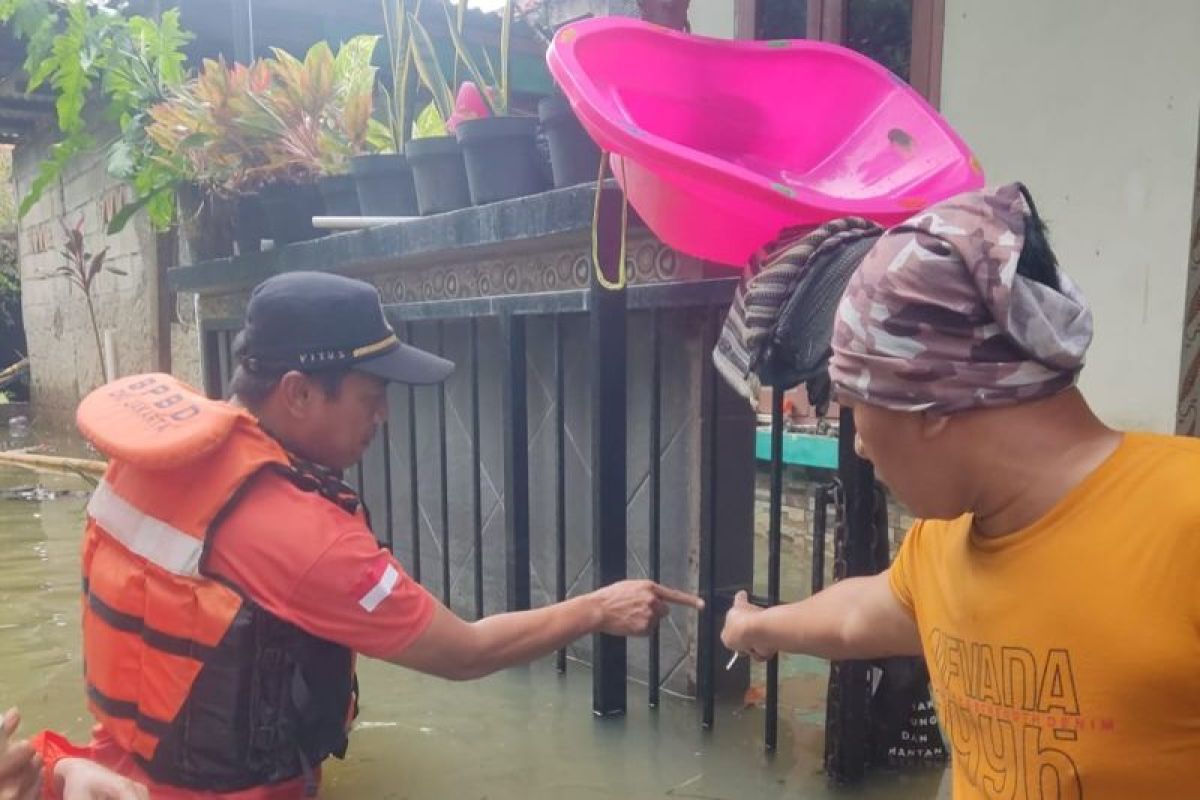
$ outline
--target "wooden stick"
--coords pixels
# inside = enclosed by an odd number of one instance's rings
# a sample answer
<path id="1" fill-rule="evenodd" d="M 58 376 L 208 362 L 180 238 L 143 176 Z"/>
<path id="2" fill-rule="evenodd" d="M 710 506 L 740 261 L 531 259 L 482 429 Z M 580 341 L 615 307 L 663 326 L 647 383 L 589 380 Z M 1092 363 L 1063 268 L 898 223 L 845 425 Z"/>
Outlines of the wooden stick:
<path id="1" fill-rule="evenodd" d="M 0 371 L 0 386 L 5 385 L 19 376 L 29 368 L 29 360 L 27 357 Z"/>
<path id="2" fill-rule="evenodd" d="M 105 461 L 63 457 L 18 451 L 0 451 L 0 463 L 33 468 L 44 469 L 98 476 L 103 474 L 107 466 Z"/>

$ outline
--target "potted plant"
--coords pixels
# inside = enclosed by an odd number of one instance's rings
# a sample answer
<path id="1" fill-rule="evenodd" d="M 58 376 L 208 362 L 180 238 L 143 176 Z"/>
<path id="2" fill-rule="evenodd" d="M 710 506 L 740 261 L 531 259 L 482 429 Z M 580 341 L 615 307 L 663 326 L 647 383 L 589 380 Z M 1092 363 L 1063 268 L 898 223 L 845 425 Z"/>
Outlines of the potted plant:
<path id="1" fill-rule="evenodd" d="M 345 177 L 350 159 L 366 148 L 373 106 L 374 67 L 370 63 L 379 37 L 360 35 L 340 46 L 336 55 L 325 41 L 313 45 L 301 60 L 276 47 L 266 63 L 270 78 L 265 89 L 253 85 L 247 94 L 251 102 L 245 113 L 233 120 L 233 131 L 250 144 L 256 155 L 243 183 L 260 187 L 259 196 L 272 238 L 278 245 L 307 240 L 324 234 L 313 226 L 312 218 L 327 213 L 326 198 L 330 199 L 338 212 L 356 215 L 358 210 Z M 322 177 L 333 178 L 321 186 Z"/>
<path id="2" fill-rule="evenodd" d="M 454 115 L 451 119 L 457 139 L 462 148 L 472 202 L 479 205 L 536 193 L 549 188 L 544 162 L 536 143 L 537 117 L 510 114 L 509 54 L 513 13 L 513 0 L 506 0 L 501 12 L 500 71 L 497 75 L 488 55 L 483 51 L 486 73 L 476 62 L 457 28 L 449 18 L 449 9 L 443 5 L 457 57 L 472 78 L 459 88 Z M 414 19 L 414 28 L 420 27 Z"/>
<path id="3" fill-rule="evenodd" d="M 334 59 L 333 72 L 335 103 L 328 116 L 328 124 L 317 141 L 318 166 L 322 173 L 317 182 L 328 214 L 340 216 L 358 216 L 361 212 L 356 183 L 350 167 L 351 159 L 366 152 L 371 130 L 376 72 L 372 63 L 379 36 L 359 36 L 342 45 Z"/>
<path id="4" fill-rule="evenodd" d="M 312 225 L 312 217 L 325 215 L 325 203 L 317 184 L 325 155 L 331 146 L 330 136 L 338 136 L 336 116 L 340 111 L 334 77 L 336 58 L 326 41 L 312 45 L 302 60 L 279 48 L 272 48 L 273 58 L 266 60 L 272 76 L 269 89 L 253 96 L 260 111 L 238 121 L 251 130 L 260 129 L 264 135 L 265 164 L 257 174 L 261 183 L 260 198 L 273 240 L 280 245 L 316 238 L 323 234 Z"/>
<path id="5" fill-rule="evenodd" d="M 402 0 L 381 0 L 388 49 L 391 90 L 382 89 L 386 123 L 373 126 L 370 137 L 371 152 L 357 155 L 350 160 L 351 173 L 354 177 L 361 213 L 367 216 L 415 216 L 418 212 L 412 173 L 404 153 L 404 142 L 411 136 L 409 91 L 412 80 L 412 56 L 411 33 Z"/>
<path id="6" fill-rule="evenodd" d="M 405 146 L 405 154 L 412 170 L 418 208 L 422 215 L 447 212 L 470 206 L 471 199 L 461 146 L 446 122 L 453 116 L 455 100 L 454 93 L 439 64 L 434 46 L 426 31 L 414 18 L 410 22 L 413 60 L 422 83 L 432 96 L 432 100 L 418 116 L 414 124 L 413 137 Z"/>
<path id="7" fill-rule="evenodd" d="M 166 100 L 149 108 L 146 135 L 184 178 L 177 189 L 181 230 L 194 259 L 203 260 L 231 254 L 230 239 L 236 242 L 240 253 L 258 251 L 262 239 L 269 237 L 257 195 L 258 173 L 267 163 L 267 131 L 243 122 L 260 111 L 255 95 L 267 92 L 272 79 L 269 65 L 259 60 L 249 66 L 206 60 L 195 78 L 172 91 Z"/>
<path id="8" fill-rule="evenodd" d="M 566 97 L 559 93 L 540 99 L 538 107 L 539 118 L 548 146 L 554 187 L 561 188 L 597 180 L 601 155 L 600 149 L 583 127 Z"/>

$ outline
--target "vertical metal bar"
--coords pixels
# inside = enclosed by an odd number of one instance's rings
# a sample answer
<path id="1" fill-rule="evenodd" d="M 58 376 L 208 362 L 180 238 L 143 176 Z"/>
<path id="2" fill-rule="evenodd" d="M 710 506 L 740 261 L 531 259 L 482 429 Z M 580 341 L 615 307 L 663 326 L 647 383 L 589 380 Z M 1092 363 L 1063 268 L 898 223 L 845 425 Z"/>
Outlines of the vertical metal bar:
<path id="1" fill-rule="evenodd" d="M 563 315 L 557 314 L 554 318 L 555 430 L 556 453 L 555 462 L 556 560 L 556 602 L 562 602 L 566 597 L 566 512 L 565 445 L 565 377 Z M 566 648 L 558 650 L 556 664 L 559 673 L 565 673 L 567 664 Z"/>
<path id="2" fill-rule="evenodd" d="M 382 427 L 382 431 L 384 498 L 385 507 L 384 511 L 385 539 L 389 551 L 394 553 L 394 520 L 393 497 L 390 433 L 390 422 L 385 420 Z"/>
<path id="3" fill-rule="evenodd" d="M 770 486 L 768 544 L 768 577 L 767 594 L 768 606 L 778 605 L 780 597 L 780 562 L 783 489 L 783 462 L 784 404 L 785 392 L 779 387 L 775 387 L 772 392 Z M 767 664 L 765 723 L 764 741 L 766 750 L 773 753 L 776 749 L 778 726 L 778 675 L 779 659 L 777 654 Z"/>
<path id="4" fill-rule="evenodd" d="M 178 227 L 173 227 L 164 232 L 155 235 L 156 255 L 154 269 L 156 292 L 156 321 L 155 334 L 156 342 L 155 367 L 158 372 L 170 374 L 172 369 L 171 324 L 175 314 L 176 294 L 170 289 L 167 276 L 168 268 L 178 263 L 179 247 Z"/>
<path id="5" fill-rule="evenodd" d="M 450 577 L 451 573 L 449 507 L 448 464 L 448 455 L 446 409 L 446 389 L 444 382 L 437 386 L 438 399 L 439 466 L 440 470 L 440 497 L 442 557 L 442 603 L 448 607 L 451 603 L 451 592 Z M 444 355 L 445 350 L 445 323 L 440 319 L 437 323 L 437 354 Z"/>
<path id="6" fill-rule="evenodd" d="M 593 271 L 589 295 L 589 354 L 592 401 L 592 512 L 593 574 L 596 588 L 624 579 L 627 573 L 626 400 L 626 292 L 603 288 Z M 598 634 L 593 637 L 593 712 L 598 716 L 624 715 L 626 709 L 627 644 L 624 638 Z M 616 280 L 621 266 L 618 262 L 623 235 L 620 210 L 625 199 L 615 190 L 604 190 L 601 196 L 601 212 L 596 233 L 601 260 L 596 269 L 604 269 L 610 280 Z"/>
<path id="7" fill-rule="evenodd" d="M 648 555 L 650 579 L 656 583 L 661 580 L 661 401 L 662 389 L 661 347 L 661 312 L 657 308 L 652 311 L 651 354 L 651 399 L 648 437 L 649 445 L 649 510 Z M 655 626 L 651 634 L 649 644 L 648 688 L 648 703 L 651 708 L 657 708 L 659 704 L 661 643 L 659 627 Z"/>
<path id="8" fill-rule="evenodd" d="M 701 353 L 702 362 L 701 397 L 702 450 L 701 455 L 701 495 L 706 501 L 701 511 L 700 542 L 699 591 L 705 602 L 699 623 L 697 665 L 697 682 L 701 698 L 702 726 L 706 729 L 713 728 L 715 712 L 717 640 L 716 635 L 718 613 L 715 580 L 717 557 L 715 544 L 716 498 L 716 460 L 718 452 L 718 375 L 709 355 L 719 329 L 718 311 L 714 309 L 708 314 Z"/>
<path id="9" fill-rule="evenodd" d="M 419 484 L 419 454 L 418 450 L 416 392 L 415 387 L 408 385 L 409 472 L 411 501 L 410 512 L 410 531 L 412 546 L 412 577 L 419 583 L 421 579 L 421 522 Z M 413 343 L 413 323 L 405 324 L 405 338 L 408 343 Z"/>
<path id="10" fill-rule="evenodd" d="M 826 769 L 834 780 L 848 783 L 860 780 L 865 773 L 868 758 L 869 714 L 867 687 L 870 665 L 863 661 L 838 661 L 831 664 L 829 696 L 826 718 Z M 835 543 L 835 579 L 872 574 L 875 558 L 875 496 L 873 467 L 870 463 L 858 457 L 854 448 L 855 427 L 852 410 L 842 409 L 839 424 L 839 475 L 845 507 L 845 534 L 837 536 Z"/>
<path id="11" fill-rule="evenodd" d="M 477 619 L 484 617 L 482 519 L 481 474 L 481 437 L 479 388 L 480 384 L 479 365 L 478 318 L 472 317 L 470 323 L 471 400 L 472 484 L 475 613 Z"/>
<path id="12" fill-rule="evenodd" d="M 222 397 L 220 354 L 221 349 L 220 332 L 202 328 L 202 343 L 201 362 L 205 394 L 211 399 L 218 399 Z"/>
<path id="13" fill-rule="evenodd" d="M 507 328 L 505 370 L 503 393 L 504 431 L 507 607 L 509 611 L 528 609 L 530 605 L 529 487 L 526 336 L 525 318 L 515 315 L 507 315 L 504 322 Z"/>
<path id="14" fill-rule="evenodd" d="M 815 491 L 812 536 L 812 555 L 811 594 L 815 595 L 824 588 L 826 534 L 828 526 L 828 507 L 831 501 L 833 492 L 836 491 L 836 483 L 823 484 Z"/>
<path id="15" fill-rule="evenodd" d="M 855 426 L 852 410 L 842 409 L 839 426 L 839 475 L 845 501 L 847 533 L 846 577 L 869 575 L 874 572 L 875 552 L 875 499 L 876 495 L 874 471 L 871 463 L 859 457 L 854 449 Z"/>
<path id="16" fill-rule="evenodd" d="M 217 332 L 219 365 L 219 397 L 227 398 L 234 365 L 232 354 L 232 344 L 233 332 L 226 330 Z"/>

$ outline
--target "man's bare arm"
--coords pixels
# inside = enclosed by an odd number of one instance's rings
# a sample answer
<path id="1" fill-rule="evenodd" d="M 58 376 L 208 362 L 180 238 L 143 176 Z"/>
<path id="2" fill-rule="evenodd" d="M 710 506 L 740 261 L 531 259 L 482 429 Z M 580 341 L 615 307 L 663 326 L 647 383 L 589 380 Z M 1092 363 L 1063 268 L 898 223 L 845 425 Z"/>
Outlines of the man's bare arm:
<path id="1" fill-rule="evenodd" d="M 439 603 L 429 627 L 410 645 L 387 660 L 393 663 L 453 680 L 476 679 L 506 667 L 528 662 L 553 652 L 581 637 L 596 632 L 622 636 L 639 636 L 648 634 L 668 612 L 669 603 L 701 608 L 704 603 L 697 597 L 647 581 L 623 581 L 582 596 L 543 608 L 492 615 L 476 622 L 465 622 Z"/>
<path id="2" fill-rule="evenodd" d="M 858 659 L 921 654 L 921 642 L 915 620 L 891 590 L 886 572 L 873 576 L 846 579 L 805 600 L 764 610 L 749 603 L 744 592 L 739 594 L 726 619 L 721 639 L 729 649 L 767 659 L 777 652 L 804 653 L 831 660 Z"/>

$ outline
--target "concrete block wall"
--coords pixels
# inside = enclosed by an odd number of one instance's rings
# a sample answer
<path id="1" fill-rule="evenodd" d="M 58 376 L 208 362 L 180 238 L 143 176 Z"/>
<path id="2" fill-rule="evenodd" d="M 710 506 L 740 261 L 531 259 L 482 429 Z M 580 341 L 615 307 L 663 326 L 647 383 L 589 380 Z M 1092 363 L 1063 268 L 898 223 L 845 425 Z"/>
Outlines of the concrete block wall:
<path id="1" fill-rule="evenodd" d="M 66 263 L 61 251 L 64 242 L 63 221 L 72 226 L 82 217 L 88 250 L 94 253 L 107 248 L 106 264 L 127 273 L 123 276 L 105 272 L 96 278 L 93 295 L 99 327 L 115 331 L 119 375 L 154 369 L 156 362 L 156 328 L 157 294 L 154 233 L 146 220 L 138 217 L 116 236 L 106 234 L 107 224 L 125 201 L 127 189 L 106 174 L 105 146 L 78 157 L 18 224 L 18 250 L 23 292 L 23 307 L 29 351 L 32 362 L 31 394 L 38 416 L 52 424 L 69 425 L 79 398 L 102 383 L 102 371 L 84 295 L 55 271 Z M 35 177 L 48 142 L 36 138 L 14 150 L 13 176 L 18 196 L 24 196 Z"/>
<path id="2" fill-rule="evenodd" d="M 783 500 L 781 526 L 783 541 L 783 558 L 790 559 L 807 573 L 812 557 L 815 498 L 818 489 L 834 476 L 828 471 L 786 465 L 784 475 Z M 770 482 L 770 469 L 765 463 L 759 462 L 756 475 L 755 498 L 755 519 L 756 551 L 765 552 L 765 542 L 769 526 Z M 892 496 L 888 496 L 889 541 L 894 555 L 914 521 L 912 514 Z M 833 528 L 834 519 L 831 507 L 829 511 L 825 548 L 826 582 L 831 581 L 834 552 Z"/>

